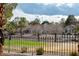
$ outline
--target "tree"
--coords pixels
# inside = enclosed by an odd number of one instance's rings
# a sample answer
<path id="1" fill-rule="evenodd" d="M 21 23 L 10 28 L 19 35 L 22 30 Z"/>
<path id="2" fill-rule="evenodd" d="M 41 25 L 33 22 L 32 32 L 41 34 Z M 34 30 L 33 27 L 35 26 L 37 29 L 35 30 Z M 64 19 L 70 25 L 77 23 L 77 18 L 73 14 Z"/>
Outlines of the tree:
<path id="1" fill-rule="evenodd" d="M 45 34 L 49 31 L 48 28 L 50 23 L 48 22 L 50 21 L 43 21 L 42 24 L 43 29 L 43 33 L 45 33 Z"/>
<path id="2" fill-rule="evenodd" d="M 12 21 L 10 23 L 9 21 L 6 25 L 6 30 L 7 30 L 9 34 L 14 34 L 16 32 L 16 28 L 17 28 L 15 23 Z"/>
<path id="3" fill-rule="evenodd" d="M 3 6 L 2 9 L 4 9 L 0 12 L 2 12 L 2 20 L 0 17 L 0 27 L 1 27 L 6 24 L 7 20 L 10 20 L 13 15 L 12 11 L 14 10 L 12 9 L 15 9 L 17 5 L 16 3 L 11 4 L 7 3 L 2 4 L 1 2 L 2 6 Z"/>
<path id="4" fill-rule="evenodd" d="M 66 21 L 65 22 L 65 26 L 71 25 L 72 24 L 77 21 L 75 17 L 73 16 L 75 15 L 69 15 Z"/>
<path id="5" fill-rule="evenodd" d="M 15 3 L 5 3 L 4 6 L 5 10 L 4 8 L 4 15 L 6 19 L 10 19 L 13 15 L 12 11 L 16 8 L 17 4 Z"/>
<path id="6" fill-rule="evenodd" d="M 61 18 L 60 22 L 60 26 L 61 24 L 63 28 L 65 24 L 65 19 L 63 18 Z"/>
<path id="7" fill-rule="evenodd" d="M 0 7 L 2 5 L 3 6 L 0 10 L 2 13 L 2 20 L 0 17 L 0 27 L 2 28 L 7 22 L 7 20 L 11 20 L 10 19 L 13 15 L 12 11 L 16 8 L 17 4 L 15 3 L 0 3 Z M 3 9 L 3 10 L 2 11 L 2 9 Z"/>
<path id="8" fill-rule="evenodd" d="M 18 22 L 20 19 L 20 17 L 15 17 L 13 21 L 16 22 Z"/>
<path id="9" fill-rule="evenodd" d="M 78 33 L 79 33 L 79 25 L 78 23 L 75 27 L 75 32 Z"/>
<path id="10" fill-rule="evenodd" d="M 23 31 L 22 31 L 24 27 L 26 27 L 28 24 L 28 22 L 25 17 L 20 17 L 20 19 L 18 23 L 18 27 L 20 28 L 21 39 L 22 37 Z"/>
<path id="11" fill-rule="evenodd" d="M 29 23 L 31 26 L 33 30 L 32 31 L 33 34 L 36 35 L 39 33 L 40 29 L 40 19 L 39 18 L 35 18 L 35 20 L 34 20 Z"/>
<path id="12" fill-rule="evenodd" d="M 13 3 L 15 4 L 2 3 L 0 3 L 0 56 L 2 54 L 3 50 L 4 41 L 4 37 L 2 32 L 2 28 L 4 24 L 5 25 L 7 21 L 7 20 L 11 18 L 13 14 L 12 13 L 13 9 L 15 9 L 17 5 L 18 4 Z"/>
<path id="13" fill-rule="evenodd" d="M 40 24 L 40 19 L 36 18 L 35 19 L 35 20 L 30 22 L 31 26 L 32 25 Z"/>
<path id="14" fill-rule="evenodd" d="M 50 24 L 49 21 L 43 21 L 42 24 Z"/>
<path id="15" fill-rule="evenodd" d="M 18 29 L 18 22 L 20 21 L 20 17 L 15 17 L 13 21 L 11 22 L 14 22 L 16 25 L 16 29 Z"/>

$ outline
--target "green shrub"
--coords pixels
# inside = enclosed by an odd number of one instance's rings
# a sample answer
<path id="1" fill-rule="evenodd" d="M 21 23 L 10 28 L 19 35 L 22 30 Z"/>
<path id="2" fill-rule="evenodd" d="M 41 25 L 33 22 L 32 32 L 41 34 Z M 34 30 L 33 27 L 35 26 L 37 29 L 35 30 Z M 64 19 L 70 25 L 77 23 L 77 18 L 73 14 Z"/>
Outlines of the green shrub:
<path id="1" fill-rule="evenodd" d="M 77 56 L 79 55 L 75 52 L 73 52 L 69 55 L 72 56 Z"/>
<path id="2" fill-rule="evenodd" d="M 27 47 L 22 47 L 21 49 L 21 53 L 27 53 Z"/>
<path id="3" fill-rule="evenodd" d="M 43 48 L 38 48 L 36 51 L 36 55 L 43 55 L 44 51 Z"/>

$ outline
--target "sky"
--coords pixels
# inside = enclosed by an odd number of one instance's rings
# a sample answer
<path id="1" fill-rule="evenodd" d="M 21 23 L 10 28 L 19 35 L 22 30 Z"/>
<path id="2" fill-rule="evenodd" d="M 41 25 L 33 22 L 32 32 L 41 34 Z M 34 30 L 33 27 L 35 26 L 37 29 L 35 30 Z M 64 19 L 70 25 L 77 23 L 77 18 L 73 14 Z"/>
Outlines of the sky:
<path id="1" fill-rule="evenodd" d="M 67 3 L 62 4 L 54 3 L 50 4 L 38 3 L 26 3 L 24 4 L 20 4 L 16 7 L 19 9 L 20 9 L 25 13 L 31 14 L 44 15 L 69 15 L 70 14 L 79 15 L 79 4 L 77 3 L 72 4 L 71 2 L 71 4 Z"/>
<path id="2" fill-rule="evenodd" d="M 54 22 L 58 22 L 62 19 L 60 18 L 65 18 L 66 19 L 68 15 L 72 14 L 71 15 L 73 14 L 74 15 L 78 18 L 79 18 L 78 15 L 79 17 L 79 3 L 19 3 L 16 8 L 17 9 L 13 10 L 14 17 L 13 15 L 12 19 L 14 19 L 17 15 L 18 17 L 22 17 L 22 16 L 27 18 L 27 20 L 31 21 L 38 17 L 39 19 L 40 17 L 41 22 L 47 20 L 50 22 L 53 21 Z"/>

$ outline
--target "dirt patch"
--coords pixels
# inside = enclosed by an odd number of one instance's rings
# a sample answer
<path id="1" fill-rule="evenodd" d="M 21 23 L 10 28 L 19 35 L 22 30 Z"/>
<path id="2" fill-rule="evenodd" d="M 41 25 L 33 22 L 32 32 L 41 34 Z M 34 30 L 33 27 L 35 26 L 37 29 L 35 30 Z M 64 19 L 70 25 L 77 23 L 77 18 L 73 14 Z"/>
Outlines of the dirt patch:
<path id="1" fill-rule="evenodd" d="M 78 48 L 77 47 L 78 43 L 72 42 L 67 43 L 69 42 L 66 43 L 58 43 L 52 42 L 54 43 L 49 43 L 49 45 L 43 49 L 45 49 L 45 51 L 49 51 L 60 52 L 72 52 L 76 51 L 77 53 Z"/>

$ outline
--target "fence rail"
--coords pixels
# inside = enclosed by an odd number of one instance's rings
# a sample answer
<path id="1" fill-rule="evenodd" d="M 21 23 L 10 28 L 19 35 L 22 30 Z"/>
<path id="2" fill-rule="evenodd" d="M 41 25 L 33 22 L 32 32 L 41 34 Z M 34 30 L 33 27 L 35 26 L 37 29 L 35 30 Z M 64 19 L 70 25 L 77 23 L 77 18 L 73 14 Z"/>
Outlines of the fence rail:
<path id="1" fill-rule="evenodd" d="M 23 49 L 25 49 L 26 47 L 27 53 L 26 50 L 24 54 L 28 55 L 26 54 L 32 55 L 36 55 L 36 49 L 39 48 L 43 48 L 44 50 L 44 54 L 42 55 L 56 55 L 60 56 L 58 55 L 64 56 L 65 55 L 69 55 L 73 52 L 78 52 L 78 41 L 79 37 L 78 36 L 79 34 L 51 34 L 53 35 L 46 34 L 42 34 L 44 35 L 38 35 L 33 37 L 35 38 L 30 38 L 33 36 L 26 37 L 28 36 L 24 36 L 21 38 L 14 35 L 12 35 L 5 39 L 5 43 L 4 50 L 8 53 L 12 53 L 10 52 L 15 53 L 21 53 Z"/>

